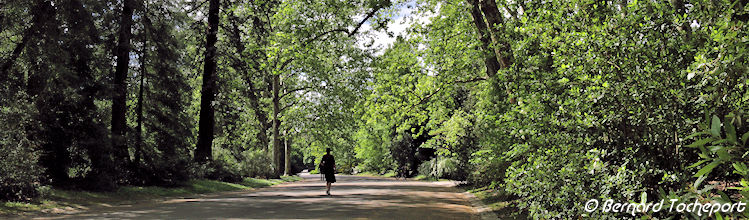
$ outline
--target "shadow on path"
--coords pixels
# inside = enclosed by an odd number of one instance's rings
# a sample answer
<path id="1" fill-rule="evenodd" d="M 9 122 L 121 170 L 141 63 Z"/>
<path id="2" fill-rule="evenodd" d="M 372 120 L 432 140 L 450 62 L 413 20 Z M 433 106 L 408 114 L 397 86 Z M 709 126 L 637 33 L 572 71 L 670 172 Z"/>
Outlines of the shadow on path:
<path id="1" fill-rule="evenodd" d="M 280 185 L 262 189 L 203 198 L 185 199 L 178 199 L 152 204 L 142 204 L 98 213 L 94 212 L 68 216 L 60 216 L 60 218 L 91 219 L 479 219 L 465 195 L 448 182 L 399 181 L 387 178 L 366 177 L 341 175 L 333 186 L 332 196 L 325 195 L 324 182 L 320 181 L 318 175 L 302 174 L 306 181 Z"/>

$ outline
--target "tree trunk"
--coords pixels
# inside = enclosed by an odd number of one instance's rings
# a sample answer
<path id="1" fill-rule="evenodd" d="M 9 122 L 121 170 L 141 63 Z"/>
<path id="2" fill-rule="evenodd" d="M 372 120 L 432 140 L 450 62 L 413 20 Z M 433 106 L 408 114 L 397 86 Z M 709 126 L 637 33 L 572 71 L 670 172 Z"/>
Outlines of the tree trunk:
<path id="1" fill-rule="evenodd" d="M 215 121 L 212 103 L 214 101 L 215 83 L 214 76 L 216 72 L 216 47 L 219 17 L 219 0 L 210 0 L 209 5 L 208 25 L 205 58 L 204 63 L 203 84 L 201 92 L 201 97 L 198 141 L 194 156 L 195 161 L 200 162 L 206 162 L 212 158 L 212 147 L 213 135 Z"/>
<path id="2" fill-rule="evenodd" d="M 280 111 L 279 104 L 280 99 L 279 95 L 280 83 L 280 76 L 277 74 L 272 76 L 272 94 L 273 116 L 273 142 L 272 146 L 273 150 L 273 158 L 274 172 L 276 175 L 280 175 L 282 171 L 281 168 L 282 167 L 281 160 L 280 131 L 280 124 L 279 115 Z"/>
<path id="3" fill-rule="evenodd" d="M 112 141 L 112 145 L 114 149 L 114 157 L 117 163 L 121 164 L 129 162 L 129 156 L 126 141 L 126 100 L 127 86 L 126 81 L 129 67 L 130 55 L 130 44 L 133 9 L 133 0 L 124 0 L 123 5 L 118 44 L 115 54 L 117 58 L 113 84 L 114 90 L 112 106 L 112 119 L 111 123 Z"/>
<path id="4" fill-rule="evenodd" d="M 496 56 L 501 68 L 508 68 L 512 64 L 510 59 L 511 55 L 511 51 L 507 43 L 500 40 L 501 31 L 499 28 L 499 26 L 503 25 L 503 15 L 499 11 L 497 6 L 495 0 L 480 0 L 481 6 L 481 10 L 484 14 L 490 31 L 490 36 L 493 43 L 493 48 L 495 52 Z"/>
<path id="5" fill-rule="evenodd" d="M 260 121 L 260 131 L 258 131 L 257 136 L 258 140 L 260 140 L 260 145 L 265 153 L 268 153 L 268 144 L 271 140 L 268 140 L 268 130 L 270 127 L 270 123 L 268 123 L 268 120 L 265 114 L 265 111 L 261 111 L 259 105 L 255 105 L 259 107 L 252 107 L 255 112 L 255 116 L 259 116 L 258 117 L 258 121 Z M 262 115 L 262 119 L 260 116 L 258 115 Z M 251 97 L 250 100 L 252 100 Z M 257 101 L 254 102 L 257 103 Z"/>
<path id="6" fill-rule="evenodd" d="M 9 73 L 8 71 L 12 65 L 15 61 L 20 55 L 31 36 L 31 34 L 27 33 L 25 33 L 20 43 L 17 44 L 13 50 L 10 57 L 1 65 L 0 66 L 0 76 L 4 79 L 8 78 L 9 77 Z M 32 26 L 30 29 L 35 27 Z"/>
<path id="7" fill-rule="evenodd" d="M 146 64 L 147 60 L 147 37 L 144 31 L 143 42 L 142 40 L 143 45 L 141 50 L 140 63 L 140 68 L 141 70 L 139 82 L 139 89 L 137 102 L 136 113 L 137 121 L 136 132 L 136 143 L 134 164 L 137 166 L 140 162 L 143 150 L 143 131 L 142 127 L 143 121 L 143 112 L 144 86 L 144 81 L 147 74 L 147 68 Z"/>
<path id="8" fill-rule="evenodd" d="M 260 92 L 255 85 L 252 79 L 250 72 L 247 67 L 247 63 L 243 59 L 234 59 L 234 68 L 243 71 L 245 76 L 248 77 L 245 80 L 248 85 L 247 95 L 249 100 L 249 103 L 260 125 L 260 130 L 257 135 L 259 141 L 265 152 L 267 152 L 269 142 L 267 132 L 271 125 L 268 121 L 267 112 L 263 110 L 258 97 L 258 93 Z M 231 40 L 237 51 L 237 55 L 241 57 L 246 49 L 244 44 L 241 41 L 241 32 L 235 16 L 233 14 L 230 20 L 232 24 L 232 35 Z M 255 56 L 256 59 L 258 56 Z"/>
<path id="9" fill-rule="evenodd" d="M 6 79 L 10 76 L 8 71 L 18 58 L 22 52 L 25 48 L 29 40 L 34 36 L 40 36 L 39 29 L 44 27 L 47 22 L 50 18 L 54 18 L 52 15 L 55 9 L 49 2 L 43 1 L 39 1 L 33 6 L 31 10 L 33 15 L 32 22 L 31 26 L 23 31 L 21 42 L 16 44 L 9 57 L 0 64 L 0 78 Z M 2 27 L 0 27 L 0 32 L 2 32 Z"/>
<path id="10" fill-rule="evenodd" d="M 499 11 L 497 6 L 495 0 L 478 0 L 480 3 L 480 11 L 482 11 L 486 19 L 488 27 L 487 30 L 492 42 L 490 46 L 493 50 L 500 69 L 509 68 L 512 64 L 511 58 L 512 54 L 511 49 L 508 44 L 500 40 L 501 33 L 500 26 L 503 25 L 503 16 Z M 508 101 L 512 104 L 516 104 L 517 102 L 508 84 L 505 89 L 505 91 L 508 96 Z M 473 2 L 472 14 L 481 14 L 476 12 L 477 8 L 475 4 L 477 0 L 468 0 Z M 512 77 L 505 77 L 509 79 L 510 83 L 512 83 Z M 474 16 L 474 20 L 478 20 L 475 15 Z M 486 52 L 490 52 L 488 48 Z"/>
<path id="11" fill-rule="evenodd" d="M 500 65 L 496 57 L 495 53 L 491 51 L 491 42 L 489 38 L 490 34 L 484 21 L 484 17 L 479 7 L 478 0 L 468 0 L 468 2 L 471 6 L 471 15 L 473 18 L 475 26 L 479 34 L 480 46 L 481 50 L 485 53 L 484 57 L 484 61 L 486 68 L 486 74 L 490 77 L 494 77 L 500 68 Z"/>
<path id="12" fill-rule="evenodd" d="M 291 175 L 291 171 L 290 152 L 291 151 L 290 146 L 288 142 L 289 142 L 288 132 L 284 131 L 284 165 L 284 175 L 288 176 Z"/>

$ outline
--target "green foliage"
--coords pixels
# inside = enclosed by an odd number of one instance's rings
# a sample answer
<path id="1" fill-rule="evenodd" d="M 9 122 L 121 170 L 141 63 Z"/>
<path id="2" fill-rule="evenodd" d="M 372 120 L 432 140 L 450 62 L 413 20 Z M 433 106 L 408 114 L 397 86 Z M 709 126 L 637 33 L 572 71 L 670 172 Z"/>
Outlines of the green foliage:
<path id="1" fill-rule="evenodd" d="M 419 175 L 425 175 L 432 179 L 457 179 L 459 162 L 456 159 L 448 158 L 437 157 L 433 159 L 425 162 L 420 165 L 418 171 Z"/>
<path id="2" fill-rule="evenodd" d="M 0 200 L 8 200 L 17 201 L 35 197 L 39 194 L 38 190 L 40 181 L 42 181 L 42 173 L 43 169 L 38 165 L 39 153 L 38 149 L 39 145 L 38 141 L 29 138 L 27 132 L 31 131 L 37 124 L 30 118 L 29 113 L 33 107 L 26 103 L 18 103 L 8 102 L 0 95 L 0 102 L 10 104 L 0 107 L 0 144 L 0 182 Z M 20 93 L 15 95 L 20 97 L 24 93 Z M 0 87 L 4 95 L 6 91 Z"/>
<path id="3" fill-rule="evenodd" d="M 682 188 L 671 191 L 669 195 L 662 193 L 663 198 L 676 198 L 682 201 L 688 201 L 695 198 L 700 198 L 705 201 L 716 201 L 722 203 L 748 202 L 749 192 L 749 171 L 745 163 L 748 153 L 746 149 L 749 130 L 746 125 L 749 121 L 744 118 L 743 114 L 737 113 L 728 113 L 722 123 L 720 118 L 713 115 L 709 124 L 705 123 L 701 125 L 702 130 L 687 137 L 693 139 L 692 143 L 686 146 L 698 155 L 700 160 L 686 168 L 696 169 L 694 182 Z M 745 213 L 724 213 L 724 215 L 733 216 L 740 218 L 745 218 L 749 216 Z M 742 137 L 737 135 L 743 133 Z"/>
<path id="4" fill-rule="evenodd" d="M 215 110 L 212 161 L 205 164 L 193 163 L 201 95 L 205 5 L 195 2 L 147 1 L 135 8 L 131 59 L 127 80 L 127 148 L 112 149 L 108 125 L 112 116 L 112 66 L 117 42 L 121 1 L 78 0 L 74 1 L 9 1 L 0 3 L 0 104 L 0 199 L 21 200 L 39 195 L 40 184 L 114 191 L 118 185 L 177 185 L 191 179 L 206 178 L 256 186 L 270 183 L 244 178 L 280 176 L 287 147 L 293 172 L 316 167 L 326 148 L 333 149 L 339 173 L 367 172 L 457 179 L 491 190 L 499 189 L 531 218 L 543 219 L 624 217 L 609 213 L 587 213 L 580 209 L 588 199 L 632 201 L 645 197 L 734 201 L 740 195 L 749 196 L 747 157 L 749 94 L 747 15 L 749 10 L 747 2 L 723 0 L 707 1 L 512 1 L 418 0 L 408 28 L 380 53 L 359 43 L 369 29 L 381 29 L 395 19 L 389 17 L 394 1 L 228 1 L 221 4 L 217 47 L 216 100 L 209 105 Z M 208 183 L 204 190 L 239 186 Z M 663 217 L 668 214 L 641 213 L 646 217 Z"/>
<path id="5" fill-rule="evenodd" d="M 272 176 L 272 169 L 270 157 L 266 153 L 259 151 L 245 151 L 242 155 L 243 159 L 240 163 L 243 176 L 256 177 L 268 177 Z"/>
<path id="6" fill-rule="evenodd" d="M 358 140 L 356 151 L 356 158 L 361 161 L 358 168 L 363 171 L 370 171 L 379 174 L 383 174 L 394 166 L 394 161 L 386 146 L 390 146 L 390 139 L 388 134 L 386 134 L 382 128 L 375 129 L 371 127 L 364 127 L 358 131 L 356 139 Z"/>
<path id="7" fill-rule="evenodd" d="M 134 140 L 134 156 L 139 170 L 130 181 L 142 185 L 173 185 L 190 179 L 187 169 L 191 158 L 190 151 L 194 143 L 195 128 L 192 123 L 195 117 L 189 114 L 190 93 L 193 89 L 189 84 L 188 76 L 179 64 L 182 60 L 181 55 L 185 48 L 185 44 L 176 37 L 186 34 L 175 29 L 171 23 L 181 24 L 187 18 L 185 14 L 174 11 L 166 5 L 148 5 L 152 8 L 170 11 L 172 17 L 171 21 L 163 19 L 157 14 L 147 14 L 149 20 L 143 22 L 146 29 L 140 33 L 145 40 L 140 56 L 144 56 L 139 71 L 134 78 L 139 80 L 142 76 L 144 83 L 141 88 L 138 81 L 132 83 L 140 86 L 136 89 L 131 89 L 134 99 L 138 101 L 137 93 L 144 92 L 142 118 L 143 127 L 142 131 L 131 132 L 131 140 Z M 129 121 L 137 123 L 138 119 L 136 105 L 133 105 Z M 137 135 L 142 135 L 142 143 L 137 143 Z M 134 126 L 134 130 L 139 127 Z"/>
<path id="8" fill-rule="evenodd" d="M 724 141 L 714 137 L 720 130 L 720 123 L 711 122 L 704 133 L 713 137 L 703 137 L 691 146 L 708 145 L 700 156 L 719 159 L 706 159 L 696 166 L 702 168 L 691 174 L 689 165 L 697 156 L 685 151 L 684 134 L 690 134 L 706 115 L 716 112 L 721 115 L 747 108 L 746 39 L 746 5 L 731 1 L 665 2 L 591 2 L 569 1 L 540 2 L 534 1 L 512 2 L 498 1 L 499 10 L 508 12 L 491 33 L 488 51 L 482 49 L 470 9 L 466 1 L 423 1 L 419 13 L 437 13 L 427 22 L 412 25 L 408 35 L 400 38 L 378 58 L 373 74 L 372 92 L 363 106 L 366 111 L 362 119 L 367 127 L 357 135 L 359 154 L 375 156 L 381 145 L 405 149 L 406 143 L 425 132 L 431 135 L 422 147 L 436 149 L 438 154 L 457 159 L 473 184 L 502 188 L 522 200 L 517 204 L 534 218 L 621 217 L 598 212 L 588 213 L 579 208 L 589 199 L 613 199 L 617 201 L 633 201 L 644 195 L 653 199 L 660 189 L 679 189 L 691 182 L 693 174 L 706 175 L 733 163 L 723 161 L 741 156 L 732 148 L 720 147 L 744 135 L 736 126 L 725 128 Z M 495 49 L 508 58 L 510 64 L 494 75 L 484 72 L 483 54 L 495 53 Z M 391 155 L 396 162 L 409 155 L 391 149 Z M 744 168 L 741 164 L 736 164 L 736 172 Z M 423 172 L 431 172 L 424 164 Z M 489 16 L 485 10 L 479 16 Z"/>
<path id="9" fill-rule="evenodd" d="M 207 104 L 215 110 L 214 141 L 214 160 L 206 165 L 193 163 L 200 103 L 202 81 L 205 29 L 203 20 L 208 4 L 182 1 L 134 1 L 132 18 L 121 19 L 125 2 L 85 0 L 62 1 L 0 1 L 0 98 L 1 136 L 0 172 L 0 199 L 25 199 L 37 195 L 37 187 L 48 184 L 78 189 L 113 191 L 120 186 L 173 186 L 194 178 L 207 178 L 237 182 L 246 177 L 272 177 L 282 171 L 279 143 L 288 144 L 292 174 L 305 168 L 304 159 L 310 152 L 329 147 L 334 148 L 341 172 L 353 172 L 357 163 L 353 134 L 358 130 L 360 113 L 350 114 L 367 91 L 368 67 L 371 62 L 371 51 L 358 47 L 355 39 L 365 28 L 359 15 L 391 6 L 389 1 L 340 1 L 336 2 L 284 1 L 232 1 L 221 4 L 216 58 L 215 101 Z M 120 92 L 113 83 L 112 72 L 118 51 L 128 48 L 130 59 L 124 74 L 126 103 L 114 110 L 126 111 L 126 141 L 113 147 L 110 132 L 114 94 Z M 120 39 L 120 31 L 126 20 L 133 20 L 130 39 Z"/>

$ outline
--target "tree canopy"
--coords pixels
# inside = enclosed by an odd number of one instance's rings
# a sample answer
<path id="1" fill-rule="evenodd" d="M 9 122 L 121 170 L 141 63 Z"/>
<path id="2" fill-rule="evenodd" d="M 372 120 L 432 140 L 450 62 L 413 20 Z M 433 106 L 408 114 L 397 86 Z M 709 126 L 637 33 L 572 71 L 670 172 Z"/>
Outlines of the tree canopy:
<path id="1" fill-rule="evenodd" d="M 749 77 L 747 73 L 749 2 L 738 0 L 693 1 L 469 0 L 194 0 L 164 1 L 144 0 L 7 0 L 0 2 L 0 190 L 0 200 L 21 200 L 36 197 L 43 186 L 106 191 L 125 185 L 175 186 L 187 180 L 204 178 L 235 182 L 244 177 L 277 177 L 315 168 L 326 148 L 332 148 L 340 173 L 367 172 L 459 180 L 469 185 L 502 190 L 518 210 L 536 219 L 577 218 L 621 218 L 628 213 L 587 212 L 582 208 L 589 199 L 627 201 L 678 199 L 683 202 L 746 201 L 749 191 L 747 162 L 749 131 Z M 648 213 L 640 216 L 659 218 L 675 215 L 692 218 L 694 213 Z M 723 213 L 739 218 L 749 217 L 744 213 Z M 386 35 L 392 42 L 380 44 Z"/>

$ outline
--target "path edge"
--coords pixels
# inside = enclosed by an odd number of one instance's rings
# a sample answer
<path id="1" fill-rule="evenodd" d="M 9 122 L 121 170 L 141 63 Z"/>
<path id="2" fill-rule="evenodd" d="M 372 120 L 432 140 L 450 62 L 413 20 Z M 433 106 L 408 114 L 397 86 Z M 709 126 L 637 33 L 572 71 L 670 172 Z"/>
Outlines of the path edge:
<path id="1" fill-rule="evenodd" d="M 474 210 L 479 216 L 481 220 L 495 220 L 499 219 L 497 215 L 492 210 L 472 193 L 471 193 L 467 191 L 463 192 L 468 199 L 472 206 Z"/>

